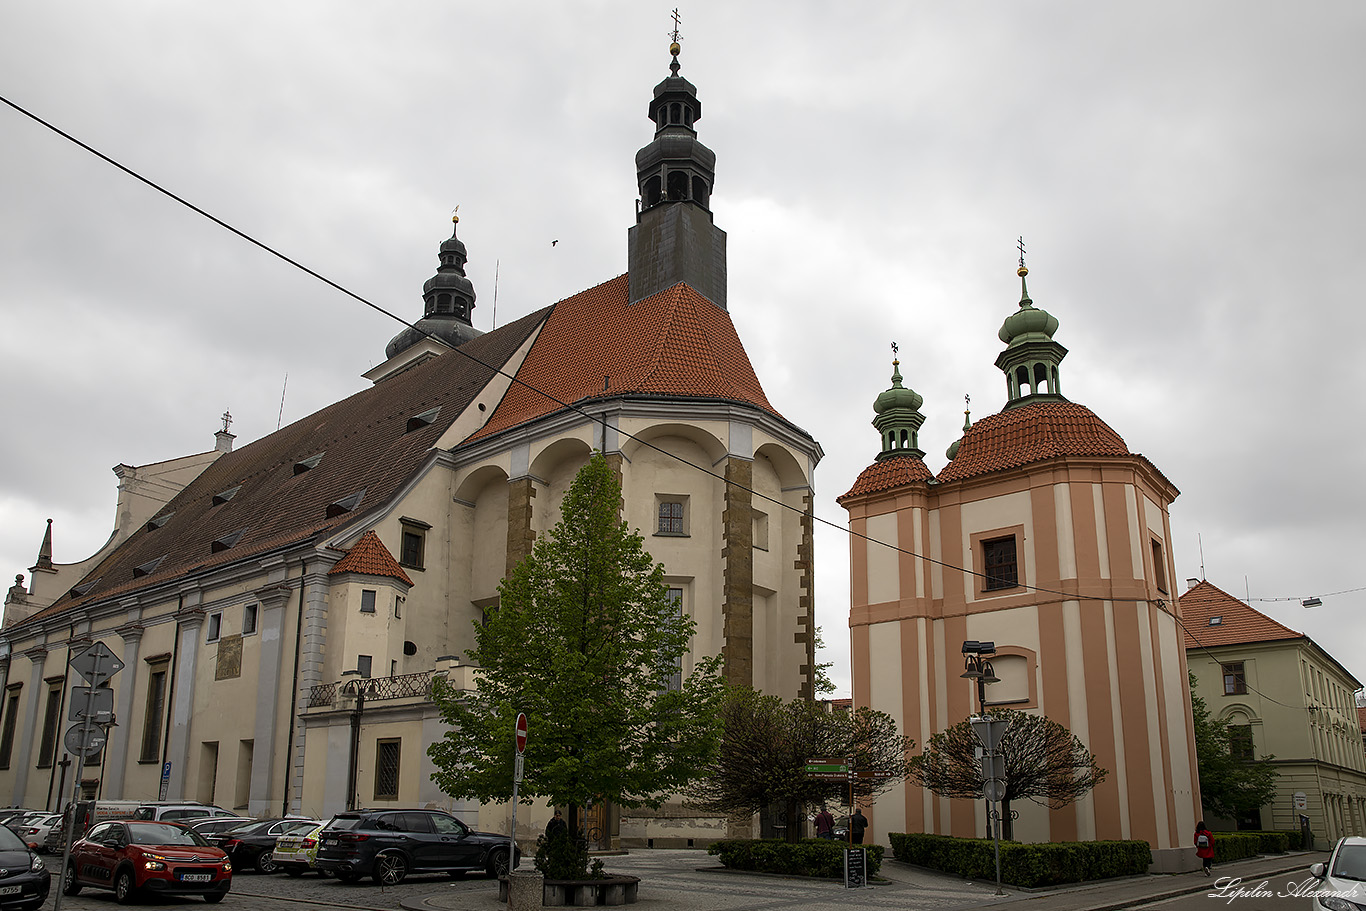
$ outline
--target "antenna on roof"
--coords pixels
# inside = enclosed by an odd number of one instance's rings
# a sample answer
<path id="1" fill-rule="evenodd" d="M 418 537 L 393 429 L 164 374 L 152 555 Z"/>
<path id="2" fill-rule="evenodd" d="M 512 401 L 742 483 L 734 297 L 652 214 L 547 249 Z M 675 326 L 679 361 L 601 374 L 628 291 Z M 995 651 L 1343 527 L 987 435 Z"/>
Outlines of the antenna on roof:
<path id="1" fill-rule="evenodd" d="M 500 260 L 496 260 L 495 267 L 495 279 L 493 299 L 493 324 L 492 328 L 496 329 L 497 325 L 496 320 L 496 310 L 498 294 L 498 284 L 499 278 Z"/>
<path id="2" fill-rule="evenodd" d="M 1206 580 L 1205 566 L 1203 555 L 1203 551 L 1202 536 L 1198 534 L 1197 536 L 1200 552 L 1201 573 L 1200 577 L 1202 582 Z"/>
<path id="3" fill-rule="evenodd" d="M 283 409 L 285 401 L 285 396 L 287 388 L 287 382 L 288 376 L 286 372 L 284 379 L 284 383 L 282 387 L 282 394 L 279 414 L 277 417 L 277 430 L 279 430 L 282 423 Z"/>

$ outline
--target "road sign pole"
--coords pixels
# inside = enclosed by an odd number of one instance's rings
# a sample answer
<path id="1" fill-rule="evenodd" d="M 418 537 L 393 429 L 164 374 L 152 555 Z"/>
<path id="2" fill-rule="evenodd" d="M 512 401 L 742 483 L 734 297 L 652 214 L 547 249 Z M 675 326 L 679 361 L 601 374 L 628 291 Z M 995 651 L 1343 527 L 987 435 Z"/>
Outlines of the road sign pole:
<path id="1" fill-rule="evenodd" d="M 508 870 L 509 877 L 514 867 L 516 856 L 516 846 L 515 837 L 519 787 L 523 774 L 523 757 L 527 738 L 528 728 L 526 717 L 524 713 L 519 713 L 514 726 L 514 774 L 513 778 L 511 828 L 509 839 Z"/>
<path id="2" fill-rule="evenodd" d="M 73 779 L 72 797 L 69 802 L 65 818 L 65 834 L 61 867 L 53 911 L 61 911 L 70 855 L 76 820 L 76 802 L 79 795 L 86 755 L 84 745 L 89 743 L 95 706 L 95 692 L 99 677 L 99 672 L 102 655 L 97 652 L 94 656 L 92 679 L 87 696 L 87 704 L 84 718 L 82 722 L 82 749 L 78 754 L 76 769 Z"/>

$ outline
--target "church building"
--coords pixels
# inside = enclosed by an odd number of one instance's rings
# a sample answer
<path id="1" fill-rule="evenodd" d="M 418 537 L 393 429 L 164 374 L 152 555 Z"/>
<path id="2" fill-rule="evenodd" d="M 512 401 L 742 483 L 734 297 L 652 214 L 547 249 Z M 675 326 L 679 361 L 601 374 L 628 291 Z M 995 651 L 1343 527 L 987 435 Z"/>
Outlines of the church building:
<path id="1" fill-rule="evenodd" d="M 1059 321 L 1029 299 L 1023 256 L 1020 261 L 1021 301 L 998 332 L 1005 346 L 995 364 L 1005 375 L 1007 395 L 1001 412 L 966 425 L 937 475 L 926 466 L 919 442 L 922 397 L 904 385 L 898 360 L 893 361 L 892 385 L 873 404 L 881 451 L 838 502 L 849 512 L 852 558 L 850 624 L 854 704 L 887 712 L 918 745 L 981 710 L 977 682 L 968 673 L 965 643 L 994 642 L 994 680 L 984 687 L 986 708 L 1003 707 L 1046 715 L 1079 737 L 1109 776 L 1076 804 L 1054 810 L 1014 800 L 1014 838 L 1028 842 L 1142 838 L 1151 844 L 1156 870 L 1193 869 L 1193 849 L 1187 848 L 1200 806 L 1184 645 L 1174 589 L 1169 507 L 1179 493 L 1169 480 L 1091 410 L 1062 396 L 1059 368 L 1067 350 L 1053 338 Z M 908 783 L 880 797 L 870 816 L 874 833 L 921 832 L 970 837 L 987 831 L 985 801 L 943 798 Z"/>
<path id="2" fill-rule="evenodd" d="M 226 423 L 214 451 L 142 468 L 119 466 L 119 510 L 110 544 L 80 564 L 55 564 L 50 526 L 29 580 L 10 589 L 0 644 L 0 796 L 11 805 L 58 808 L 73 790 L 76 768 L 63 742 L 75 677 L 67 665 L 74 653 L 99 642 L 125 665 L 111 681 L 116 719 L 103 752 L 87 759 L 79 790 L 108 799 L 194 798 L 249 814 L 301 813 L 323 817 L 351 806 L 448 807 L 476 827 L 505 827 L 504 809 L 453 800 L 436 789 L 426 748 L 445 732 L 429 694 L 436 676 L 468 690 L 476 671 L 463 658 L 485 613 L 497 608 L 500 579 L 558 519 L 561 497 L 594 450 L 603 451 L 623 483 L 623 518 L 665 568 L 672 598 L 698 625 L 682 674 L 699 658 L 721 654 L 726 678 L 788 699 L 813 696 L 812 483 L 823 450 L 809 434 L 779 414 L 764 392 L 728 313 L 725 234 L 712 220 L 715 155 L 696 136 L 702 109 L 695 87 L 680 75 L 676 42 L 669 75 L 655 87 L 648 109 L 655 136 L 637 154 L 638 216 L 627 232 L 627 272 L 486 333 L 473 328 L 476 291 L 465 273 L 467 245 L 455 232 L 439 246 L 437 272 L 423 286 L 421 319 L 389 341 L 384 362 L 365 375 L 374 385 L 256 441 L 234 449 Z M 670 843 L 653 819 L 625 819 L 599 806 L 603 843 Z M 679 831 L 687 810 L 666 804 L 670 833 Z"/>

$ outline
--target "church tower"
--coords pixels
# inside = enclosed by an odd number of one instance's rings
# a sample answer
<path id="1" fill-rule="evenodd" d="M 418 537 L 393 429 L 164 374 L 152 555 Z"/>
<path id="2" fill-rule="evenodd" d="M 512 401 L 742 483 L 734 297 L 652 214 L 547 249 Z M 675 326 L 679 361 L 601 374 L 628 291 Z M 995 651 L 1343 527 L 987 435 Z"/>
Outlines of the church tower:
<path id="1" fill-rule="evenodd" d="M 654 140 L 637 152 L 636 161 L 639 192 L 637 223 L 628 232 L 629 303 L 634 303 L 684 281 L 722 310 L 726 310 L 726 233 L 713 224 L 709 203 L 714 181 L 715 154 L 698 140 L 695 125 L 702 113 L 695 86 L 679 75 L 677 32 L 671 47 L 671 75 L 656 85 L 648 113 L 656 128 Z"/>
<path id="2" fill-rule="evenodd" d="M 391 359 L 433 335 L 454 348 L 484 334 L 471 323 L 476 296 L 473 285 L 465 273 L 467 257 L 466 245 L 457 237 L 459 217 L 452 216 L 453 234 L 439 247 L 439 265 L 436 273 L 423 286 L 424 313 L 415 327 L 404 328 L 386 346 L 386 357 Z"/>

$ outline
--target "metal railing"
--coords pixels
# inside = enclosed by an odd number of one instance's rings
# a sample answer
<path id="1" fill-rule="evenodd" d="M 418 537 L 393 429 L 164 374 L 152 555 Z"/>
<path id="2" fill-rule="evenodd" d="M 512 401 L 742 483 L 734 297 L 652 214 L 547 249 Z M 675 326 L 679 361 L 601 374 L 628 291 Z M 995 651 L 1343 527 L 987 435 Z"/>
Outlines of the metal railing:
<path id="1" fill-rule="evenodd" d="M 317 685 L 310 688 L 307 703 L 308 708 L 328 707 L 334 704 L 338 695 L 354 695 L 357 687 L 363 687 L 366 702 L 410 698 L 430 698 L 434 671 L 425 671 L 417 673 L 387 677 L 355 678 L 351 680 Z"/>

